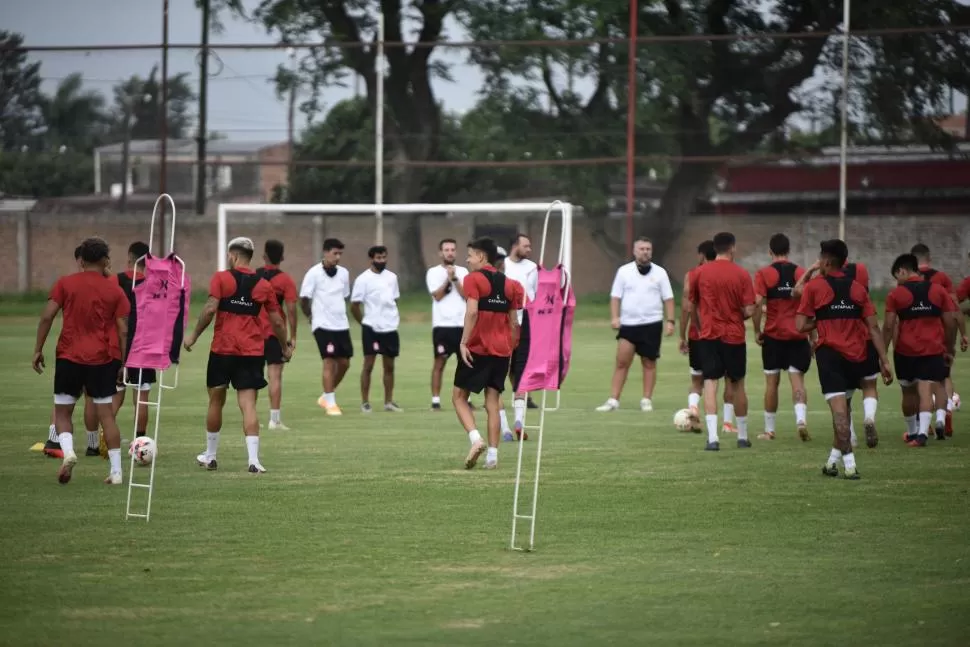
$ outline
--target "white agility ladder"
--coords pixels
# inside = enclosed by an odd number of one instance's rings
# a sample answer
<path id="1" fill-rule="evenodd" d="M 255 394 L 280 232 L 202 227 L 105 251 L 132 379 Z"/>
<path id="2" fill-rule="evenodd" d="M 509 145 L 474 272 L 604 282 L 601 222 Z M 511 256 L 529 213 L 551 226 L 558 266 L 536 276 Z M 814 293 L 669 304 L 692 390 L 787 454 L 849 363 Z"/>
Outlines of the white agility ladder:
<path id="1" fill-rule="evenodd" d="M 178 385 L 179 371 L 179 363 L 175 363 L 173 380 L 171 384 L 164 384 L 165 370 L 156 370 L 157 387 L 155 401 L 144 402 L 147 406 L 155 409 L 154 424 L 152 435 L 156 452 L 150 465 L 147 483 L 135 483 L 136 473 L 134 455 L 131 455 L 129 473 L 126 509 L 126 520 L 133 518 L 142 518 L 149 522 L 150 516 L 156 465 L 158 460 L 158 436 L 160 425 L 160 414 L 163 391 L 175 389 Z M 148 249 L 153 250 L 155 220 L 159 206 L 167 198 L 172 210 L 171 231 L 167 256 L 174 253 L 176 210 L 174 201 L 169 194 L 162 194 L 157 199 L 152 211 Z M 135 391 L 136 397 L 132 441 L 136 438 L 138 428 L 140 407 L 143 392 L 139 390 L 142 383 L 142 369 L 138 370 L 137 382 L 132 383 L 126 366 L 124 370 L 124 382 L 126 387 L 136 387 Z M 147 498 L 143 513 L 132 511 L 132 494 L 134 488 L 147 489 Z M 184 260 L 175 256 L 182 269 L 180 287 L 184 289 L 186 270 Z M 146 262 L 147 256 L 143 256 L 136 261 L 132 279 L 132 286 L 136 283 L 136 275 L 138 264 Z M 163 244 L 164 246 L 164 232 L 162 232 Z"/>
<path id="2" fill-rule="evenodd" d="M 550 411 L 557 411 L 560 405 L 561 390 L 556 389 L 556 407 L 547 407 L 548 390 L 543 390 L 539 412 L 539 425 L 523 425 L 523 432 L 518 439 L 518 453 L 514 488 L 512 524 L 510 546 L 513 551 L 532 551 L 534 547 L 539 480 L 542 454 L 545 414 Z M 535 462 L 531 502 L 531 508 L 528 514 L 520 513 L 520 492 L 525 431 L 537 431 Z M 571 244 L 571 210 L 563 210 L 561 201 L 555 201 L 549 207 L 545 216 L 539 258 L 539 266 L 543 267 L 549 221 L 552 213 L 558 209 L 563 216 L 561 231 L 558 265 L 563 265 L 565 251 Z M 519 520 L 528 521 L 530 528 L 527 549 L 517 542 L 517 528 Z M 564 300 L 568 298 L 571 279 L 571 271 L 564 267 L 563 269 L 566 279 L 564 287 Z"/>

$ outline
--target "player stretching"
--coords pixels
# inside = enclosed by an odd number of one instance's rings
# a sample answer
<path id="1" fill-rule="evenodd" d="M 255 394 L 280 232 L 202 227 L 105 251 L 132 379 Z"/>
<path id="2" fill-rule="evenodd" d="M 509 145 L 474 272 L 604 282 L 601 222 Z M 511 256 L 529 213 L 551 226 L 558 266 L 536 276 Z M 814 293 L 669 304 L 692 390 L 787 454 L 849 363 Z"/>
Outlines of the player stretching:
<path id="1" fill-rule="evenodd" d="M 371 267 L 359 275 L 354 283 L 351 298 L 351 311 L 355 320 L 361 325 L 364 360 L 360 381 L 362 413 L 371 413 L 372 409 L 369 400 L 372 373 L 377 355 L 382 355 L 382 370 L 384 393 L 384 410 L 394 412 L 403 411 L 393 400 L 395 359 L 399 355 L 400 343 L 398 330 L 400 319 L 397 303 L 400 293 L 397 275 L 386 268 L 388 254 L 386 246 L 372 246 L 368 251 Z M 365 309 L 361 313 L 361 303 Z"/>
<path id="2" fill-rule="evenodd" d="M 460 357 L 455 374 L 452 401 L 459 420 L 467 433 L 471 446 L 465 461 L 466 470 L 473 468 L 486 447 L 476 426 L 474 415 L 467 401 L 470 393 L 485 392 L 488 445 L 485 468 L 492 469 L 497 468 L 500 421 L 501 396 L 508 374 L 511 354 L 518 340 L 518 321 L 515 310 L 524 302 L 524 289 L 519 283 L 496 271 L 497 247 L 491 238 L 479 238 L 469 243 L 467 265 L 472 272 L 462 281 L 467 307 L 459 350 Z"/>
<path id="3" fill-rule="evenodd" d="M 345 302 L 351 295 L 349 272 L 339 265 L 345 245 L 338 239 L 330 238 L 323 241 L 323 261 L 307 271 L 300 289 L 301 309 L 308 319 L 323 363 L 322 376 L 323 392 L 317 402 L 329 416 L 338 416 L 343 414 L 336 402 L 335 391 L 348 371 L 353 351 Z"/>
<path id="4" fill-rule="evenodd" d="M 640 402 L 641 411 L 648 412 L 653 410 L 652 397 L 656 382 L 657 366 L 663 335 L 672 336 L 675 324 L 673 292 L 667 272 L 657 264 L 652 263 L 652 243 L 648 238 L 640 237 L 634 242 L 633 251 L 634 260 L 620 267 L 615 274 L 610 297 L 611 325 L 617 332 L 617 347 L 610 396 L 596 411 L 605 412 L 619 409 L 619 399 L 635 354 L 640 357 L 643 375 L 643 396 Z"/>
<path id="5" fill-rule="evenodd" d="M 852 391 L 861 386 L 864 391 L 875 388 L 869 379 L 873 372 L 881 373 L 885 384 L 891 384 L 892 377 L 882 336 L 876 318 L 876 311 L 864 287 L 843 272 L 848 252 L 845 242 L 836 239 L 822 242 L 817 276 L 805 284 L 796 317 L 796 327 L 802 334 L 817 330 L 815 355 L 821 390 L 832 412 L 834 435 L 833 447 L 821 473 L 837 477 L 840 457 L 844 465 L 843 477 L 853 480 L 860 479 L 852 447 L 849 426 L 850 414 L 848 404 Z M 878 444 L 874 426 L 867 425 L 867 443 L 870 448 Z M 877 354 L 875 366 L 868 348 L 870 340 Z"/>
<path id="6" fill-rule="evenodd" d="M 110 466 L 109 476 L 104 483 L 117 485 L 122 483 L 120 432 L 115 419 L 114 398 L 120 376 L 111 354 L 111 330 L 117 335 L 123 356 L 127 332 L 128 300 L 118 286 L 103 277 L 109 261 L 109 246 L 100 238 L 88 238 L 81 244 L 82 271 L 59 278 L 52 289 L 39 323 L 32 363 L 34 370 L 41 374 L 45 365 L 43 350 L 57 313 L 63 309 L 62 329 L 57 343 L 54 382 L 55 425 L 63 457 L 57 480 L 63 484 L 69 483 L 77 458 L 73 445 L 72 413 L 82 392 L 91 397 L 103 430 Z"/>
<path id="7" fill-rule="evenodd" d="M 704 450 L 715 451 L 720 450 L 717 423 L 717 393 L 719 380 L 725 377 L 731 384 L 730 396 L 737 416 L 738 448 L 752 447 L 747 432 L 747 413 L 748 405 L 744 382 L 746 371 L 746 342 L 744 321 L 753 315 L 755 298 L 751 277 L 743 268 L 733 262 L 736 241 L 734 234 L 723 232 L 713 237 L 716 259 L 695 269 L 689 291 L 692 306 L 691 317 L 697 319 L 700 330 L 697 342 L 704 386 L 704 405 L 708 440 Z"/>
<path id="8" fill-rule="evenodd" d="M 757 342 L 762 348 L 763 368 L 766 380 L 764 403 L 765 431 L 757 437 L 763 440 L 774 440 L 779 388 L 782 371 L 787 371 L 792 390 L 797 432 L 802 441 L 810 440 L 807 425 L 807 400 L 804 377 L 811 364 L 812 349 L 806 335 L 797 331 L 794 320 L 799 302 L 792 297 L 793 287 L 806 271 L 788 260 L 790 241 L 784 234 L 776 234 L 768 241 L 772 263 L 755 273 L 755 287 L 756 303 L 752 319 Z M 765 326 L 762 331 L 762 306 L 766 306 Z"/>
<path id="9" fill-rule="evenodd" d="M 269 282 L 275 293 L 281 314 L 285 318 L 289 331 L 288 343 L 291 354 L 295 350 L 298 324 L 297 305 L 298 298 L 295 283 L 290 275 L 279 267 L 284 258 L 284 244 L 278 240 L 267 240 L 264 246 L 264 266 L 256 270 L 257 275 Z M 282 376 L 285 363 L 282 350 L 283 346 L 278 338 L 273 335 L 267 312 L 264 308 L 260 313 L 265 336 L 264 347 L 264 357 L 267 369 L 270 409 L 269 430 L 290 430 L 281 420 Z"/>
<path id="10" fill-rule="evenodd" d="M 269 283 L 249 268 L 254 252 L 252 239 L 239 237 L 230 241 L 227 251 L 229 269 L 215 273 L 210 282 L 208 298 L 193 331 L 184 340 L 184 348 L 189 352 L 215 317 L 215 326 L 208 360 L 206 377 L 209 399 L 206 421 L 206 451 L 196 457 L 198 464 L 209 470 L 217 470 L 217 454 L 227 392 L 230 385 L 236 390 L 238 404 L 243 418 L 243 430 L 248 453 L 248 472 L 258 474 L 266 471 L 259 459 L 259 422 L 256 404 L 258 391 L 267 385 L 263 375 L 265 341 L 260 313 L 266 309 L 273 334 L 284 343 L 282 352 L 284 360 L 290 358 L 290 345 L 285 343 L 286 332 L 275 293 Z"/>
<path id="11" fill-rule="evenodd" d="M 688 396 L 688 407 L 693 430 L 699 433 L 701 429 L 700 425 L 699 406 L 703 389 L 703 380 L 700 360 L 698 355 L 699 351 L 696 343 L 699 333 L 699 328 L 691 317 L 690 285 L 696 268 L 716 258 L 713 241 L 707 239 L 697 246 L 698 262 L 697 266 L 686 272 L 683 283 L 683 293 L 681 302 L 680 335 L 679 351 L 688 357 L 691 384 Z"/>
<path id="12" fill-rule="evenodd" d="M 931 422 L 934 399 L 941 405 L 944 401 L 944 383 L 947 373 L 947 367 L 955 354 L 956 304 L 943 286 L 925 279 L 919 268 L 917 255 L 905 254 L 898 257 L 892 267 L 892 273 L 899 285 L 887 295 L 883 332 L 884 339 L 893 344 L 895 373 L 903 391 L 904 413 L 918 411 L 918 424 L 915 430 L 910 428 L 904 436 L 904 441 L 912 447 L 925 447 Z M 937 405 L 936 433 L 937 440 L 945 440 L 946 410 Z"/>
<path id="13" fill-rule="evenodd" d="M 510 360 L 510 377 L 514 393 L 513 405 L 514 417 L 514 428 L 517 435 L 524 429 L 526 408 L 532 409 L 537 407 L 529 395 L 523 391 L 519 391 L 518 384 L 525 369 L 529 353 L 530 333 L 529 316 L 522 305 L 517 314 L 520 330 L 519 341 Z M 508 255 L 504 260 L 504 269 L 499 270 L 523 286 L 527 303 L 535 298 L 538 281 L 538 266 L 529 258 L 532 250 L 530 237 L 519 232 L 512 242 Z"/>

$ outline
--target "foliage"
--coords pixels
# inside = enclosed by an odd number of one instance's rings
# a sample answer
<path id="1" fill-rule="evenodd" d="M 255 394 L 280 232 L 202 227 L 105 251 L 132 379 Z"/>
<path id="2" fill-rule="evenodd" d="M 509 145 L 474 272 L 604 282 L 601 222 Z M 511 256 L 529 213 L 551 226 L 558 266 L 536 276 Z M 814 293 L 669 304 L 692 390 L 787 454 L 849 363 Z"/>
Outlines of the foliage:
<path id="1" fill-rule="evenodd" d="M 0 194 L 37 198 L 58 197 L 70 195 L 83 195 L 92 193 L 94 172 L 92 157 L 87 154 L 69 149 L 63 153 L 46 151 L 40 152 L 34 151 L 22 152 L 16 151 L 0 152 Z"/>
<path id="2" fill-rule="evenodd" d="M 79 73 L 73 73 L 60 82 L 52 95 L 40 97 L 40 106 L 45 133 L 43 138 L 46 150 L 56 150 L 63 146 L 73 151 L 89 152 L 103 141 L 109 120 L 105 112 L 105 99 L 99 92 L 83 89 L 83 76 Z"/>
<path id="3" fill-rule="evenodd" d="M 23 46 L 23 37 L 19 34 L 0 30 L 0 150 L 6 151 L 17 150 L 24 146 L 30 146 L 42 124 L 40 78 L 40 62 L 29 63 L 25 52 L 12 49 Z"/>
<path id="4" fill-rule="evenodd" d="M 112 130 L 114 139 L 118 141 L 124 137 L 124 126 L 127 114 L 131 115 L 131 139 L 159 139 L 161 131 L 161 84 L 158 78 L 158 67 L 156 64 L 145 79 L 136 75 L 121 82 L 114 87 L 113 92 Z M 167 87 L 168 106 L 166 127 L 169 139 L 179 139 L 191 136 L 192 114 L 193 103 L 196 97 L 188 83 L 189 76 L 186 72 L 169 77 Z"/>

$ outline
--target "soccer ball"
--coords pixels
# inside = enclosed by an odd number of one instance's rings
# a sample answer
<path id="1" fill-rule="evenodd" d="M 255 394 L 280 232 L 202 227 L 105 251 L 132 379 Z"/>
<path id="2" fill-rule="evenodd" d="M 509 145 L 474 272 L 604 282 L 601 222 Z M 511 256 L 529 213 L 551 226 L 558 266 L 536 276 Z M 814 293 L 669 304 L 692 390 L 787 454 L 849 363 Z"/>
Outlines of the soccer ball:
<path id="1" fill-rule="evenodd" d="M 961 400 L 959 394 L 953 393 L 952 399 L 953 403 L 953 407 L 955 411 L 959 411 L 961 407 Z"/>
<path id="2" fill-rule="evenodd" d="M 674 426 L 678 431 L 687 432 L 692 430 L 692 424 L 690 418 L 690 409 L 681 409 L 674 414 L 673 421 Z"/>
<path id="3" fill-rule="evenodd" d="M 153 439 L 146 436 L 135 438 L 135 440 L 130 444 L 129 453 L 133 458 L 135 464 L 146 466 L 152 463 L 156 454 L 156 445 Z"/>

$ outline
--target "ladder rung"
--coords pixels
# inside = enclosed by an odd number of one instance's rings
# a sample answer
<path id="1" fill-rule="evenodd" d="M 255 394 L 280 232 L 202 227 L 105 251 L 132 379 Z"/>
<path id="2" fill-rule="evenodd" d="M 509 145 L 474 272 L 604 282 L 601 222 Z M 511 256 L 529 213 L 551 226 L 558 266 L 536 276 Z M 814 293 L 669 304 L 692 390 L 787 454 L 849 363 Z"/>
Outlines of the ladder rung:
<path id="1" fill-rule="evenodd" d="M 145 488 L 151 488 L 151 485 L 148 484 L 130 483 L 129 484 L 130 487 Z"/>
<path id="2" fill-rule="evenodd" d="M 144 514 L 126 513 L 127 518 L 128 517 L 143 518 L 148 518 L 148 515 Z"/>
<path id="3" fill-rule="evenodd" d="M 515 518 L 520 519 L 525 519 L 532 520 L 534 516 L 530 515 L 521 515 L 517 514 L 516 513 Z"/>

